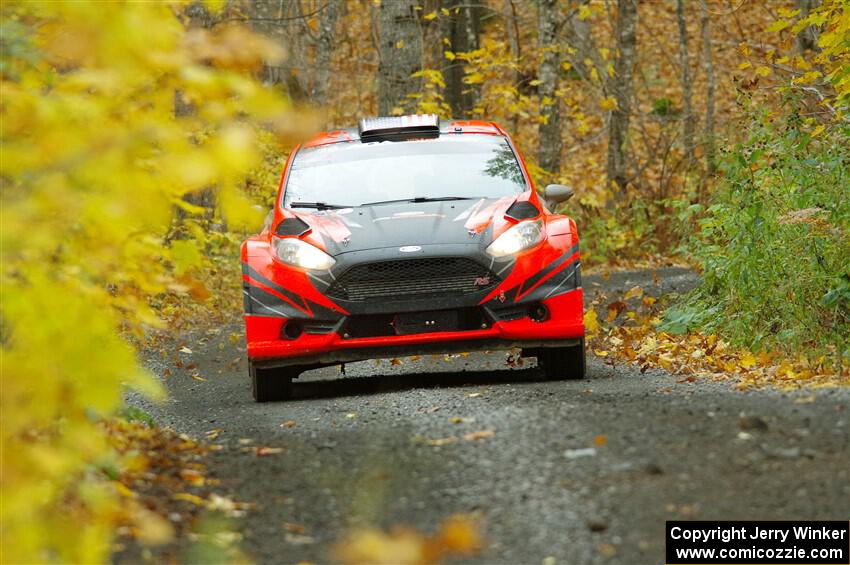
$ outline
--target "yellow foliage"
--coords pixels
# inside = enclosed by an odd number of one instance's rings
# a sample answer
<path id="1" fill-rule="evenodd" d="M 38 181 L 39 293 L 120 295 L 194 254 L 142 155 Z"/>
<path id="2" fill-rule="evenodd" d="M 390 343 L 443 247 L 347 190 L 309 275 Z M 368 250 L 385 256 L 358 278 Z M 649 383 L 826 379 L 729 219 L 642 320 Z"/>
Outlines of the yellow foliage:
<path id="1" fill-rule="evenodd" d="M 117 409 L 127 385 L 155 396 L 162 394 L 159 384 L 139 366 L 133 349 L 120 335 L 119 328 L 137 335 L 159 317 L 148 305 L 149 298 L 176 285 L 173 276 L 189 273 L 203 256 L 203 240 L 191 239 L 168 246 L 164 243 L 178 203 L 190 214 L 199 210 L 181 199 L 187 193 L 217 187 L 229 221 L 254 221 L 253 211 L 236 188 L 246 170 L 259 164 L 256 120 L 282 124 L 287 102 L 246 75 L 261 61 L 278 58 L 278 48 L 240 28 L 226 26 L 215 32 L 185 29 L 174 13 L 180 7 L 158 2 L 20 2 L 3 3 L 4 51 L 2 65 L 2 228 L 2 443 L 2 562 L 105 562 L 118 509 L 116 489 L 98 477 L 92 466 L 110 452 L 95 421 Z M 72 498 L 82 503 L 70 514 L 63 505 Z M 175 118 L 175 100 L 190 110 Z M 150 531 L 147 537 L 161 540 L 163 531 Z"/>
<path id="2" fill-rule="evenodd" d="M 618 105 L 616 99 L 612 96 L 608 96 L 600 101 L 599 105 L 602 109 L 606 111 L 610 111 L 616 109 Z"/>

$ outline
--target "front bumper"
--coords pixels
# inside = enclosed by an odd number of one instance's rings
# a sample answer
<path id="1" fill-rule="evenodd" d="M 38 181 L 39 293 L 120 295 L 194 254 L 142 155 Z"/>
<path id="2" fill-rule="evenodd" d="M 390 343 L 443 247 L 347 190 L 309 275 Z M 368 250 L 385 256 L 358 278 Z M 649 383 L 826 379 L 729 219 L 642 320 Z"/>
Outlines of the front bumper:
<path id="1" fill-rule="evenodd" d="M 337 331 L 321 334 L 303 333 L 295 339 L 281 338 L 283 324 L 287 322 L 286 318 L 266 316 L 246 315 L 246 332 L 249 358 L 257 366 L 271 367 L 297 365 L 313 367 L 376 358 L 383 358 L 421 354 L 498 349 L 522 348 L 559 347 L 574 345 L 584 336 L 582 288 L 577 289 L 540 301 L 548 310 L 548 315 L 544 321 L 535 321 L 528 317 L 505 321 L 494 320 L 487 328 L 462 331 L 449 331 L 363 338 L 346 338 Z"/>

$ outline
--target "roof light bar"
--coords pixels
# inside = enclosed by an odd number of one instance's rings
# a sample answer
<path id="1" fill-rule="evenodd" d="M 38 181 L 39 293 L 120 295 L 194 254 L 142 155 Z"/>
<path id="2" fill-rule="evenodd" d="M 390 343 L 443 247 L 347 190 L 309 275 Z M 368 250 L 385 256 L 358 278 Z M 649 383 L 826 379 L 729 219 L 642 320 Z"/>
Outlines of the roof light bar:
<path id="1" fill-rule="evenodd" d="M 359 125 L 359 134 L 362 142 L 394 140 L 398 141 L 402 140 L 438 137 L 440 129 L 439 118 L 436 114 L 428 114 L 424 115 L 413 115 L 393 117 L 362 118 Z"/>

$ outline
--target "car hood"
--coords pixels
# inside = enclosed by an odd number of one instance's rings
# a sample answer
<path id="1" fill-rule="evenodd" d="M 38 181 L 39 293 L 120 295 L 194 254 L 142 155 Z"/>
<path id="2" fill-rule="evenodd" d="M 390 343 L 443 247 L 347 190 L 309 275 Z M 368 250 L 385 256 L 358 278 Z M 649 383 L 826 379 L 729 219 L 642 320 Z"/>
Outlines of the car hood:
<path id="1" fill-rule="evenodd" d="M 507 222 L 504 216 L 507 209 L 519 196 L 513 195 L 504 198 L 415 203 L 388 204 L 327 211 L 293 211 L 295 215 L 310 226 L 312 231 L 305 238 L 323 246 L 330 255 L 335 256 L 343 253 L 381 248 L 438 245 L 476 242 L 485 246 L 492 242 L 493 233 L 501 233 Z"/>

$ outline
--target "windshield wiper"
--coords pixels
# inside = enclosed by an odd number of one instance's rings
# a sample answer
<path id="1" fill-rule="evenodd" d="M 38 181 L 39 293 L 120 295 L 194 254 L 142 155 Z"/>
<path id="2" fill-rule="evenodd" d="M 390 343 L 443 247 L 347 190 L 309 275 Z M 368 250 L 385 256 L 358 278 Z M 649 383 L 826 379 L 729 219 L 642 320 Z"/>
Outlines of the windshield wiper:
<path id="1" fill-rule="evenodd" d="M 313 208 L 319 210 L 327 210 L 340 209 L 351 208 L 352 206 L 347 205 L 333 204 L 322 202 L 294 202 L 289 204 L 288 208 Z"/>
<path id="2" fill-rule="evenodd" d="M 419 196 L 417 197 L 373 202 L 360 204 L 360 206 L 371 206 L 398 203 L 419 203 L 444 201 L 467 200 L 474 200 L 482 197 L 464 197 L 456 196 L 434 197 L 425 197 Z"/>

